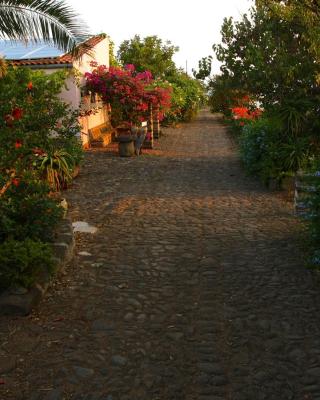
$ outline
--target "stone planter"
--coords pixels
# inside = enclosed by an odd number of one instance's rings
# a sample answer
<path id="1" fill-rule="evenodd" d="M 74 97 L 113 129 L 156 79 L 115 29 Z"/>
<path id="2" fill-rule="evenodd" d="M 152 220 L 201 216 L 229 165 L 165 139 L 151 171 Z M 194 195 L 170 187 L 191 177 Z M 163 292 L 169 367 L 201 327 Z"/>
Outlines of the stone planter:
<path id="1" fill-rule="evenodd" d="M 124 136 L 118 136 L 118 140 L 119 156 L 122 157 L 130 157 L 134 155 L 135 153 L 135 147 L 134 145 L 135 137 L 131 135 L 125 135 L 127 136 L 122 135 Z"/>

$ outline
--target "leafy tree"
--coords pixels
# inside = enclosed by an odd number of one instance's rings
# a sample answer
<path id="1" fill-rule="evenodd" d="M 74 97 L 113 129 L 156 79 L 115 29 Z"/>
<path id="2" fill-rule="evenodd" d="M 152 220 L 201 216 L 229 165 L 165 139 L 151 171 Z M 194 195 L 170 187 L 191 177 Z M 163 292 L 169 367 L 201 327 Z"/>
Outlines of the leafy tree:
<path id="1" fill-rule="evenodd" d="M 119 48 L 118 55 L 119 60 L 123 65 L 128 64 L 134 64 L 137 70 L 143 72 L 141 71 L 149 70 L 153 75 L 156 78 L 166 77 L 175 72 L 176 68 L 174 61 L 172 59 L 173 55 L 180 49 L 174 45 L 173 46 L 169 40 L 164 43 L 161 39 L 156 36 L 149 36 L 141 39 L 139 35 L 135 35 L 133 39 L 123 41 Z"/>
<path id="2" fill-rule="evenodd" d="M 198 71 L 192 69 L 193 75 L 196 79 L 203 80 L 204 80 L 210 76 L 212 68 L 212 56 L 210 55 L 207 57 L 203 57 L 198 63 Z"/>
<path id="3" fill-rule="evenodd" d="M 114 41 L 109 37 L 111 36 L 107 36 L 109 41 L 109 65 L 112 67 L 120 67 L 120 64 L 115 54 L 115 45 Z"/>
<path id="4" fill-rule="evenodd" d="M 78 42 L 84 40 L 88 33 L 82 22 L 78 20 L 78 16 L 64 0 L 4 0 L 0 2 L 0 38 L 27 41 L 43 41 L 53 43 L 60 48 L 68 52 L 71 51 L 76 52 L 76 46 Z"/>
<path id="5" fill-rule="evenodd" d="M 225 79 L 231 79 L 234 86 L 254 94 L 266 107 L 284 103 L 288 97 L 298 99 L 313 96 L 318 90 L 317 78 L 320 72 L 319 57 L 319 47 L 320 31 L 314 27 L 315 19 L 315 13 L 301 8 L 300 0 L 287 2 L 272 0 L 258 0 L 256 8 L 252 8 L 250 19 L 246 14 L 240 22 L 234 22 L 231 18 L 225 19 L 222 28 L 222 44 L 216 45 L 214 47 L 218 60 L 222 62 L 221 70 Z"/>
<path id="6" fill-rule="evenodd" d="M 173 75 L 168 80 L 170 83 L 178 87 L 182 90 L 184 99 L 184 105 L 181 110 L 182 120 L 191 120 L 197 113 L 199 108 L 204 102 L 204 89 L 201 83 L 197 80 L 188 76 L 183 70 L 179 70 Z"/>
<path id="7" fill-rule="evenodd" d="M 227 116 L 231 116 L 231 108 L 243 104 L 239 104 L 239 100 L 246 96 L 246 92 L 243 90 L 234 88 L 231 80 L 226 78 L 221 75 L 214 75 L 209 81 L 207 85 L 208 91 L 208 100 L 210 108 L 212 112 L 220 112 Z"/>

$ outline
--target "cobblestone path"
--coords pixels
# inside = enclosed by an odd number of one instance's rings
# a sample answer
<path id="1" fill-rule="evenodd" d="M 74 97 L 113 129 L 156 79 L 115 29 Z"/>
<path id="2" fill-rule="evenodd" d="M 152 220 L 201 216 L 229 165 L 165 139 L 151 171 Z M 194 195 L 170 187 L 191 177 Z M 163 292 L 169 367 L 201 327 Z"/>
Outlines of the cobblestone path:
<path id="1" fill-rule="evenodd" d="M 87 153 L 85 167 L 67 196 L 71 206 L 70 215 L 73 220 L 86 221 L 99 229 L 96 234 L 77 234 L 77 247 L 74 261 L 58 279 L 36 312 L 28 318 L 4 318 L 0 320 L 1 400 L 290 400 L 320 400 L 320 343 L 319 284 L 314 275 L 303 266 L 296 244 L 299 227 L 292 214 L 292 208 L 275 193 L 269 192 L 242 172 L 236 151 L 222 126 L 214 116 L 203 111 L 197 121 L 174 130 L 167 130 L 154 155 L 143 155 L 139 158 L 121 159 L 107 152 L 99 151 Z"/>

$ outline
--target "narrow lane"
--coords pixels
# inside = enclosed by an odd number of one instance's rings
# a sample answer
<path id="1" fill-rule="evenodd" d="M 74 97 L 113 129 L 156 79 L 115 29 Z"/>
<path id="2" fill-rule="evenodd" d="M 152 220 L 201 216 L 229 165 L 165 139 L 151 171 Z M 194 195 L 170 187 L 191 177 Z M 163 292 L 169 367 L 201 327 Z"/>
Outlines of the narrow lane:
<path id="1" fill-rule="evenodd" d="M 220 121 L 207 112 L 202 112 L 197 120 L 178 129 L 166 130 L 154 155 L 147 154 L 138 158 L 122 159 L 102 151 L 89 152 L 79 177 L 67 195 L 73 221 L 86 221 L 99 229 L 95 235 L 77 233 L 76 256 L 64 275 L 59 277 L 37 311 L 28 319 L 4 318 L 0 320 L 1 353 L 16 361 L 16 366 L 4 375 L 5 384 L 0 386 L 0 399 L 17 400 L 260 400 L 320 400 L 320 339 L 319 284 L 311 273 L 303 266 L 297 244 L 299 225 L 293 216 L 292 207 L 277 194 L 271 192 L 243 173 L 235 148 Z"/>

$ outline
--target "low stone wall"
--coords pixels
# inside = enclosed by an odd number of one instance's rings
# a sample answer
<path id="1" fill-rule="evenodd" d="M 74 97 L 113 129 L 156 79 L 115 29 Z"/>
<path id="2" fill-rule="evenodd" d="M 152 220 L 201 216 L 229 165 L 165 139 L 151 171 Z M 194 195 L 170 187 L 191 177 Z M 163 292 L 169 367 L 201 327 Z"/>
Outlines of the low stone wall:
<path id="1" fill-rule="evenodd" d="M 0 295 L 0 315 L 17 315 L 24 316 L 29 314 L 33 308 L 37 306 L 46 292 L 49 286 L 52 277 L 45 270 L 38 278 L 35 284 L 30 289 L 20 288 L 7 290 Z M 52 245 L 54 258 L 56 265 L 56 272 L 61 271 L 72 258 L 75 243 L 74 238 L 72 224 L 70 220 L 66 218 L 61 221 L 57 229 L 54 242 Z"/>

